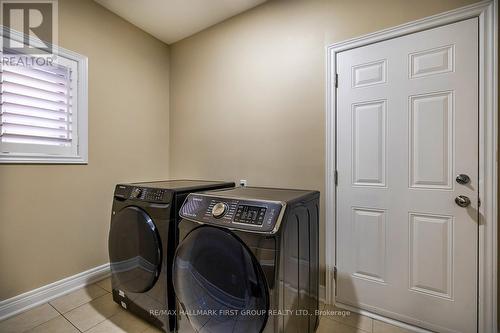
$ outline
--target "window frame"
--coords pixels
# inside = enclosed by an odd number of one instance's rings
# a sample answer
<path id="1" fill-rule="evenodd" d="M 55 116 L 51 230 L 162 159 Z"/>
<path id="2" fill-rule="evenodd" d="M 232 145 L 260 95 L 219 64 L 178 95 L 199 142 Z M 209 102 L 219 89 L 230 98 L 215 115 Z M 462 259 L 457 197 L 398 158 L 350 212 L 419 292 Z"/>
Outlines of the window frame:
<path id="1" fill-rule="evenodd" d="M 37 153 L 4 153 L 0 152 L 0 164 L 88 164 L 88 58 L 85 56 L 58 46 L 54 46 L 58 56 L 75 63 L 76 65 L 76 77 L 74 78 L 76 82 L 75 98 L 76 102 L 76 111 L 73 116 L 76 118 L 76 128 L 74 128 L 74 136 L 76 139 L 74 143 L 77 149 L 72 149 L 73 154 L 57 155 L 43 152 Z M 10 39 L 23 43 L 24 34 L 16 31 L 10 30 Z M 0 28 L 0 38 L 3 38 L 3 32 Z"/>

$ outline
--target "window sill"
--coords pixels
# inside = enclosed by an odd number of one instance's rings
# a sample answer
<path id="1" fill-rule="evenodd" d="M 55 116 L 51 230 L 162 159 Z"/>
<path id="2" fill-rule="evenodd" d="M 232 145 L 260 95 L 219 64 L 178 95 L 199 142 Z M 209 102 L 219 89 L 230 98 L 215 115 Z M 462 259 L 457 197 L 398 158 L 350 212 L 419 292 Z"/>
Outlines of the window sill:
<path id="1" fill-rule="evenodd" d="M 80 156 L 75 157 L 73 156 L 37 156 L 5 155 L 0 155 L 0 164 L 75 164 L 88 165 L 88 158 Z"/>

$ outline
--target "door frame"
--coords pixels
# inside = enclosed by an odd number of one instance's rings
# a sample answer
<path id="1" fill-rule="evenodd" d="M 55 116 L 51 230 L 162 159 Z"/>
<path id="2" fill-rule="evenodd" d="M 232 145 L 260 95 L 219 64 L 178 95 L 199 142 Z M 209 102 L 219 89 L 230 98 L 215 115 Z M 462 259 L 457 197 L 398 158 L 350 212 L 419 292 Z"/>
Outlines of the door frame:
<path id="1" fill-rule="evenodd" d="M 479 228 L 478 289 L 478 332 L 497 332 L 497 310 L 498 224 L 498 107 L 498 0 L 487 0 L 380 31 L 326 46 L 326 185 L 325 201 L 326 211 L 326 234 L 329 239 L 336 239 L 336 104 L 336 54 L 340 52 L 449 24 L 475 17 L 479 18 L 479 190 L 479 196 L 481 200 Z M 326 274 L 326 284 L 325 301 L 329 304 L 335 304 L 335 286 L 336 242 L 325 242 Z M 384 319 L 377 315 L 377 319 Z"/>

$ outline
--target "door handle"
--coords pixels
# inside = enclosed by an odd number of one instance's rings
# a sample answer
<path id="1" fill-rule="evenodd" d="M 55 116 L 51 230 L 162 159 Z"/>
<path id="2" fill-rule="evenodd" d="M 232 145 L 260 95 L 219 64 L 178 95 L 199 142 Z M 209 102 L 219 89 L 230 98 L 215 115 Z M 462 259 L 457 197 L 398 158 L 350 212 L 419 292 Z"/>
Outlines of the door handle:
<path id="1" fill-rule="evenodd" d="M 463 207 L 468 207 L 471 203 L 470 199 L 466 196 L 460 195 L 459 196 L 455 198 L 455 202 L 458 206 Z"/>

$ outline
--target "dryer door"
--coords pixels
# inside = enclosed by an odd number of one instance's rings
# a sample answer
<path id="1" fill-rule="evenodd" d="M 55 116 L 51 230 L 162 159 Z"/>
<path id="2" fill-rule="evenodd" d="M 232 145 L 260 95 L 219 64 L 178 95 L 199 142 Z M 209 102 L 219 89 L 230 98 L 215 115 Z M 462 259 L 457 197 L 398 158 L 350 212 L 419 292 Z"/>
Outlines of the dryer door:
<path id="1" fill-rule="evenodd" d="M 117 213 L 112 220 L 109 238 L 109 246 L 110 264 L 113 278 L 117 280 L 120 289 L 131 292 L 142 293 L 152 288 L 160 273 L 161 265 L 161 245 L 157 230 L 152 220 L 148 214 L 140 208 L 132 206 L 128 206 Z"/>
<path id="2" fill-rule="evenodd" d="M 208 226 L 202 226 L 191 231 L 178 246 L 174 260 L 173 279 L 175 292 L 193 327 L 198 332 L 240 332 L 244 333 L 261 332 L 266 323 L 269 300 L 267 287 L 264 276 L 259 264 L 253 255 L 237 236 L 225 230 Z"/>

